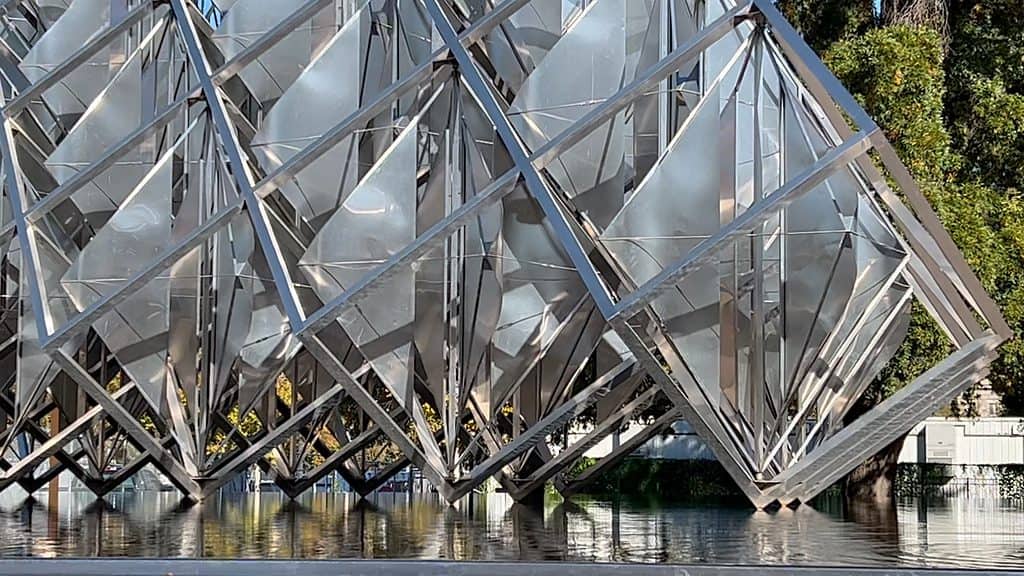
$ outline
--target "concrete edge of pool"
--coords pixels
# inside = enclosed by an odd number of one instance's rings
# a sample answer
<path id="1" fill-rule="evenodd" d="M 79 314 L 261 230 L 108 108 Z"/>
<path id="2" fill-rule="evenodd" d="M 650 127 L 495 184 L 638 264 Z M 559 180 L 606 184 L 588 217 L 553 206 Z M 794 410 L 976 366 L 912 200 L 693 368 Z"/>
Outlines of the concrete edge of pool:
<path id="1" fill-rule="evenodd" d="M 0 576 L 34 576 L 53 575 L 76 576 L 397 576 L 680 576 L 748 576 L 755 574 L 771 576 L 795 575 L 800 576 L 908 576 L 918 574 L 936 574 L 951 576 L 987 574 L 991 573 L 1024 576 L 1024 571 L 977 569 L 940 569 L 884 567 L 743 566 L 570 563 L 410 561 L 344 560 L 260 560 L 126 559 L 0 559 Z"/>

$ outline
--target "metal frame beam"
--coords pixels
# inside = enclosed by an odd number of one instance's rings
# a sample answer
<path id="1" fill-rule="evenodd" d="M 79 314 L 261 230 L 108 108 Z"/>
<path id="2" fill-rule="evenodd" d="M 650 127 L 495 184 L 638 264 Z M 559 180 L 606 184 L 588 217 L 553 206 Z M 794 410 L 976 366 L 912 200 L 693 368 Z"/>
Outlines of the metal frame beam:
<path id="1" fill-rule="evenodd" d="M 676 372 L 669 376 L 661 364 L 625 320 L 617 319 L 612 324 L 618 334 L 643 367 L 672 402 L 683 419 L 687 421 L 706 443 L 741 490 L 756 507 L 761 508 L 771 503 L 754 480 L 753 471 L 745 462 L 735 443 L 719 420 L 713 414 L 702 394 L 699 386 L 688 371 Z M 703 413 L 697 410 L 698 405 L 703 408 Z"/>
<path id="2" fill-rule="evenodd" d="M 209 62 L 200 44 L 199 36 L 185 0 L 170 0 L 174 15 L 194 71 L 200 84 L 223 151 L 227 156 L 230 171 L 236 187 L 249 213 L 252 225 L 264 254 L 289 322 L 294 330 L 303 324 L 304 318 L 294 286 L 291 282 L 276 240 L 267 223 L 265 208 L 253 189 L 254 178 L 246 157 L 238 141 L 236 132 L 222 100 L 221 95 L 213 81 Z"/>
<path id="3" fill-rule="evenodd" d="M 554 196 L 531 161 L 524 145 L 519 139 L 496 95 L 465 47 L 461 44 L 453 24 L 442 8 L 438 0 L 425 0 L 428 11 L 436 28 L 459 65 L 459 73 L 496 132 L 524 181 L 526 187 L 532 197 L 539 205 L 562 248 L 575 268 L 599 310 L 608 319 L 614 304 L 595 267 L 565 217 Z"/>
<path id="4" fill-rule="evenodd" d="M 546 482 L 564 470 L 606 436 L 617 428 L 637 410 L 655 398 L 660 391 L 656 386 L 645 391 L 629 402 L 623 405 L 611 416 L 595 426 L 588 434 L 546 462 L 524 479 L 516 479 L 516 490 L 512 495 L 516 500 L 525 498 L 544 486 Z M 642 379 L 642 375 L 638 374 L 633 376 L 633 380 L 638 383 Z"/>
<path id="5" fill-rule="evenodd" d="M 25 90 L 9 101 L 3 109 L 3 115 L 8 119 L 12 119 L 19 112 L 30 104 L 31 100 L 57 84 L 69 73 L 83 64 L 105 47 L 117 37 L 139 22 L 153 11 L 155 2 L 147 0 L 134 7 L 116 23 L 106 27 L 91 38 L 73 54 L 33 83 Z"/>
<path id="6" fill-rule="evenodd" d="M 457 483 L 452 494 L 454 500 L 461 498 L 504 467 L 512 460 L 531 449 L 536 442 L 581 414 L 589 407 L 612 389 L 623 385 L 628 380 L 641 377 L 636 373 L 637 363 L 631 359 L 621 363 L 603 375 L 567 401 L 562 404 L 498 451 L 474 467 L 472 471 Z"/>
<path id="7" fill-rule="evenodd" d="M 29 454 L 17 461 L 0 479 L 0 490 L 14 481 L 21 475 L 30 473 L 45 460 L 61 451 L 66 444 L 86 430 L 99 417 L 103 416 L 103 408 L 98 405 L 87 410 L 73 422 L 62 428 L 59 433 L 53 435 L 45 442 Z M 135 383 L 129 383 L 111 395 L 112 400 L 116 402 L 123 398 L 131 391 L 135 389 Z"/>
<path id="8" fill-rule="evenodd" d="M 964 386 L 984 378 L 988 364 L 1004 339 L 992 331 L 954 353 L 890 397 L 828 439 L 796 464 L 786 469 L 775 478 L 776 483 L 767 493 L 781 500 L 793 499 L 806 501 L 842 477 L 866 459 L 907 432 L 922 419 L 933 413 L 959 394 Z"/>
<path id="9" fill-rule="evenodd" d="M 348 393 L 360 407 L 387 435 L 399 448 L 407 458 L 423 472 L 445 498 L 450 492 L 451 486 L 445 478 L 443 472 L 433 467 L 419 446 L 412 441 L 390 415 L 380 405 L 374 397 L 349 374 L 342 363 L 315 334 L 299 334 L 298 338 L 306 348 L 337 381 L 343 383 Z"/>
<path id="10" fill-rule="evenodd" d="M 595 464 L 585 470 L 578 476 L 565 482 L 560 491 L 564 497 L 569 497 L 579 492 L 608 470 L 615 466 L 633 453 L 645 443 L 678 420 L 681 416 L 674 410 L 669 410 L 638 433 L 632 436 L 607 455 L 597 460 Z"/>
<path id="11" fill-rule="evenodd" d="M 219 467 L 215 476 L 210 478 L 203 478 L 199 480 L 204 498 L 210 495 L 233 478 L 237 472 L 255 463 L 309 421 L 331 409 L 341 400 L 345 387 L 340 384 L 336 384 L 319 395 L 296 413 L 231 459 L 229 463 Z"/>
<path id="12" fill-rule="evenodd" d="M 184 468 L 162 444 L 155 439 L 129 411 L 112 397 L 103 386 L 96 382 L 88 372 L 62 350 L 58 349 L 50 354 L 53 359 L 78 385 L 88 395 L 132 438 L 134 442 L 149 454 L 155 466 L 188 498 L 199 501 L 203 498 L 200 487 Z"/>
<path id="13" fill-rule="evenodd" d="M 622 299 L 614 309 L 612 318 L 629 318 L 647 306 L 653 300 L 695 269 L 714 260 L 720 250 L 739 237 L 750 232 L 798 198 L 826 180 L 828 176 L 869 151 L 871 147 L 870 133 L 861 132 L 826 154 L 805 171 L 791 179 L 776 191 L 755 202 L 742 214 L 724 226 L 715 234 L 703 241 L 683 257 L 669 264 L 659 273 Z"/>
<path id="14" fill-rule="evenodd" d="M 729 32 L 738 20 L 745 18 L 750 3 L 741 3 L 675 50 L 664 60 L 653 66 L 589 112 L 585 116 L 533 153 L 529 160 L 535 171 L 543 170 L 563 153 L 630 104 L 642 97 L 686 61 L 692 59 Z M 316 332 L 329 324 L 348 306 L 355 305 L 370 294 L 365 294 L 372 286 L 389 278 L 402 266 L 425 254 L 445 237 L 480 211 L 513 191 L 520 173 L 517 167 L 499 177 L 478 194 L 419 236 L 413 242 L 340 295 L 309 316 L 302 330 Z M 286 180 L 279 181 L 272 174 L 265 180 L 278 186 Z M 321 146 L 319 141 L 306 148 L 328 150 L 330 146 Z M 474 27 L 459 37 L 471 37 Z M 350 132 L 344 132 L 335 139 L 339 141 Z M 354 130 L 353 122 L 344 123 Z M 282 172 L 289 174 L 293 171 L 282 168 Z"/>
<path id="15" fill-rule="evenodd" d="M 85 484 L 91 477 L 78 463 L 74 455 L 70 455 L 65 452 L 61 451 L 54 454 L 62 467 L 70 471 Z M 44 443 L 50 438 L 49 434 L 37 423 L 35 418 L 30 417 L 26 419 L 23 425 L 23 429 L 37 442 Z M 13 414 L 14 404 L 5 396 L 0 393 L 0 409 L 10 414 Z M 10 430 L 4 430 L 5 433 Z"/>

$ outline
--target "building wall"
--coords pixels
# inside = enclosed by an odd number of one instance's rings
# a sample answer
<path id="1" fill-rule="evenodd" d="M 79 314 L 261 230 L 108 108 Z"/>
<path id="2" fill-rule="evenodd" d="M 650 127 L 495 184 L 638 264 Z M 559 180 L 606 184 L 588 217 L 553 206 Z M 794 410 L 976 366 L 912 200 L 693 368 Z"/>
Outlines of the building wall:
<path id="1" fill-rule="evenodd" d="M 900 454 L 900 463 L 934 463 L 958 465 L 981 465 L 1024 464 L 1024 418 L 986 418 L 961 420 L 933 417 L 916 426 L 908 437 Z"/>
<path id="2" fill-rule="evenodd" d="M 1024 418 L 1010 418 L 992 417 L 960 420 L 933 416 L 913 428 L 904 445 L 900 455 L 900 463 L 938 463 L 958 465 L 981 465 L 1024 464 Z M 658 459 L 704 459 L 713 460 L 714 456 L 686 422 L 680 421 L 674 425 L 671 433 L 653 438 L 634 453 L 635 457 Z M 623 442 L 643 428 L 637 425 L 632 425 L 619 435 L 607 437 L 586 453 L 589 458 L 600 458 L 611 452 L 618 443 Z M 570 441 L 575 441 L 587 432 L 581 430 L 570 435 Z"/>

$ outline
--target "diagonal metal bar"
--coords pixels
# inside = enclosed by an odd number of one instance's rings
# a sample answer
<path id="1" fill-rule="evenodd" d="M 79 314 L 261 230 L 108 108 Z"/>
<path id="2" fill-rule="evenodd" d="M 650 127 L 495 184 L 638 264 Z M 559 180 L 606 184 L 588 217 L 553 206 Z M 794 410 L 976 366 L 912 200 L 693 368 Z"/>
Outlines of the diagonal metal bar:
<path id="1" fill-rule="evenodd" d="M 121 34 L 126 31 L 152 12 L 154 7 L 154 2 L 147 0 L 138 5 L 127 13 L 121 20 L 105 29 L 91 38 L 73 54 L 43 76 L 9 102 L 3 109 L 4 116 L 9 119 L 13 117 L 24 108 L 35 98 L 59 82 L 72 71 L 82 65 Z"/>
<path id="2" fill-rule="evenodd" d="M 537 170 L 543 170 L 567 150 L 581 141 L 597 127 L 612 119 L 618 112 L 636 100 L 646 95 L 668 76 L 675 72 L 686 62 L 696 58 L 736 27 L 740 23 L 749 17 L 750 2 L 741 2 L 705 27 L 697 34 L 679 46 L 657 63 L 638 75 L 636 79 L 596 106 L 577 121 L 535 151 L 531 160 Z"/>
<path id="3" fill-rule="evenodd" d="M 26 215 L 29 223 L 36 223 L 54 208 L 113 165 L 126 154 L 140 145 L 149 137 L 172 122 L 177 116 L 180 109 L 202 92 L 197 88 L 190 93 L 175 100 L 148 122 L 124 138 L 101 157 L 73 176 L 31 206 Z"/>
<path id="4" fill-rule="evenodd" d="M 572 263 L 598 308 L 606 318 L 610 317 L 614 304 L 595 267 L 587 255 L 580 241 L 565 218 L 554 196 L 530 161 L 524 145 L 519 139 L 507 116 L 487 81 L 465 47 L 461 43 L 454 27 L 437 0 L 426 0 L 427 7 L 436 28 L 459 65 L 459 71 L 463 80 L 469 87 L 474 98 L 494 128 L 524 180 L 526 188 L 541 208 L 559 243 Z"/>
<path id="5" fill-rule="evenodd" d="M 303 426 L 310 420 L 330 409 L 341 400 L 345 387 L 341 384 L 335 384 L 292 416 L 285 422 L 275 428 L 232 459 L 229 463 L 219 468 L 216 477 L 201 480 L 203 497 L 210 495 L 232 479 L 237 472 L 252 465 L 274 448 L 287 439 L 288 436 Z"/>
<path id="6" fill-rule="evenodd" d="M 86 411 L 73 422 L 61 429 L 59 433 L 52 436 L 30 454 L 18 460 L 6 473 L 4 477 L 0 479 L 0 488 L 4 482 L 11 483 L 18 477 L 31 471 L 48 458 L 54 455 L 63 448 L 66 444 L 86 430 L 93 423 L 94 419 L 103 414 L 103 408 L 99 404 Z M 118 401 L 135 388 L 135 383 L 131 383 L 122 387 L 111 396 L 114 401 Z"/>
<path id="7" fill-rule="evenodd" d="M 668 265 L 659 273 L 621 300 L 614 310 L 612 317 L 629 317 L 646 307 L 648 303 L 688 274 L 694 269 L 714 259 L 717 252 L 738 236 L 748 233 L 756 227 L 825 180 L 831 174 L 868 151 L 871 146 L 870 133 L 860 132 L 852 138 L 830 151 L 806 170 L 793 178 L 782 187 L 755 203 L 745 212 L 720 229 L 718 233 L 703 241 L 684 257 Z"/>
<path id="8" fill-rule="evenodd" d="M 831 396 L 823 407 L 818 409 L 819 416 L 811 429 L 806 435 L 806 440 L 793 454 L 793 459 L 798 459 L 809 450 L 813 440 L 818 433 L 830 419 L 827 415 L 833 412 L 835 404 L 843 397 L 837 393 Z M 865 348 L 873 351 L 887 334 L 890 328 L 905 311 L 905 307 L 912 297 L 914 292 L 908 290 L 893 308 L 877 331 L 872 335 L 871 340 Z M 849 373 L 854 374 L 871 358 L 871 354 L 862 354 L 854 364 Z M 845 358 L 836 361 L 834 366 L 830 368 L 829 375 L 834 374 L 839 365 Z"/>
<path id="9" fill-rule="evenodd" d="M 63 325 L 48 337 L 40 339 L 40 344 L 43 349 L 50 352 L 57 349 L 76 335 L 88 330 L 94 321 L 111 310 L 155 278 L 167 268 L 215 233 L 243 209 L 243 201 L 239 199 L 220 210 L 209 219 L 189 233 L 189 235 L 166 249 L 145 267 L 134 274 L 122 285 L 96 301 Z"/>
<path id="10" fill-rule="evenodd" d="M 134 442 L 151 456 L 156 467 L 189 498 L 198 501 L 202 499 L 202 492 L 198 484 L 185 470 L 181 463 L 174 459 L 171 453 L 165 449 L 161 443 L 149 433 L 135 417 L 109 394 L 104 387 L 97 383 L 87 371 L 62 350 L 58 349 L 50 354 L 54 361 L 78 384 L 81 389 L 106 411 L 109 416 L 121 426 Z"/>
<path id="11" fill-rule="evenodd" d="M 741 490 L 756 507 L 761 508 L 771 503 L 754 481 L 752 472 L 746 464 L 743 457 L 719 420 L 712 413 L 708 418 L 703 415 L 711 411 L 706 400 L 701 398 L 702 390 L 688 370 L 676 371 L 670 378 L 661 364 L 625 320 L 618 318 L 611 323 L 616 332 L 645 369 L 675 406 L 681 417 L 689 423 L 710 448 Z M 698 411 L 695 406 L 703 406 L 704 413 Z"/>
<path id="12" fill-rule="evenodd" d="M 348 393 L 360 407 L 387 435 L 399 448 L 408 459 L 422 471 L 438 490 L 440 494 L 448 500 L 452 488 L 442 472 L 431 465 L 422 450 L 412 442 L 405 432 L 383 408 L 372 395 L 351 376 L 342 363 L 319 338 L 316 334 L 306 333 L 297 336 L 306 348 L 334 378 L 345 386 Z"/>
<path id="13" fill-rule="evenodd" d="M 360 488 L 359 494 L 364 497 L 376 491 L 410 464 L 408 460 L 403 458 L 395 461 L 389 464 L 383 469 L 376 473 L 373 477 L 366 480 Z"/>
<path id="14" fill-rule="evenodd" d="M 258 197 L 265 197 L 281 186 L 285 184 L 299 172 L 324 154 L 359 127 L 388 108 L 395 99 L 441 72 L 439 68 L 448 68 L 443 65 L 448 52 L 448 47 L 435 50 L 426 61 L 386 88 L 372 102 L 330 128 L 314 142 L 298 152 L 255 186 Z M 525 6 L 531 0 L 507 0 L 479 19 L 459 36 L 459 41 L 464 45 L 468 46 L 483 39 L 486 34 L 501 24 L 503 20 Z"/>
<path id="15" fill-rule="evenodd" d="M 213 81 L 219 85 L 223 83 L 255 61 L 263 54 L 282 40 L 291 32 L 316 15 L 320 10 L 335 3 L 335 0 L 310 0 L 296 10 L 237 54 L 212 74 Z"/>
<path id="16" fill-rule="evenodd" d="M 21 171 L 10 119 L 5 115 L 0 121 L 0 129 L 3 133 L 0 139 L 0 144 L 7 196 L 10 203 L 21 251 L 22 269 L 26 275 L 33 315 L 35 319 L 36 327 L 40 337 L 52 331 L 52 317 L 49 311 L 48 301 L 44 297 L 44 282 L 42 276 L 42 268 L 39 263 L 35 236 L 24 217 L 27 198 L 21 178 Z M 0 93 L 0 101 L 4 97 Z"/>
<path id="17" fill-rule="evenodd" d="M 531 156 L 530 161 L 536 170 L 542 170 L 595 129 L 610 119 L 621 110 L 639 98 L 678 68 L 682 63 L 695 57 L 731 30 L 739 18 L 743 18 L 750 3 L 741 3 L 675 50 L 665 59 L 644 72 L 638 79 L 624 87 L 592 110 L 577 122 L 541 147 Z M 369 295 L 370 287 L 391 277 L 404 265 L 423 255 L 481 210 L 511 193 L 520 172 L 513 170 L 506 173 L 445 218 L 417 237 L 414 242 L 379 266 L 343 293 L 309 316 L 303 331 L 317 332 L 329 324 L 348 306 L 355 305 Z M 285 165 L 268 177 L 257 188 L 258 195 L 265 196 L 288 180 L 295 170 Z M 321 154 L 354 130 L 358 122 L 347 120 L 336 128 L 340 133 L 322 145 L 319 141 L 307 147 Z"/>
<path id="18" fill-rule="evenodd" d="M 784 421 L 783 417 L 778 419 L 770 437 L 778 436 L 778 441 L 761 462 L 761 470 L 764 471 L 767 462 L 771 461 L 788 441 L 790 435 L 809 413 L 816 399 L 824 390 L 837 365 L 837 362 L 824 362 L 823 356 L 829 353 L 834 341 L 841 335 L 837 330 L 833 330 L 821 348 L 821 352 L 811 366 L 817 366 L 820 362 L 831 368 L 819 376 L 809 373 L 806 377 L 814 382 L 808 389 L 803 386 L 794 386 L 793 388 L 801 391 L 800 395 L 802 403 L 798 407 L 796 413 L 790 417 L 788 426 L 779 434 Z M 854 325 L 833 356 L 842 357 L 853 343 L 862 328 L 881 303 L 889 290 L 902 275 L 909 259 L 904 259 L 886 279 L 880 290 L 875 294 L 869 304 L 856 320 Z M 790 406 L 797 398 L 794 396 L 786 400 L 781 406 L 780 413 L 788 414 Z M 848 314 L 846 309 L 836 325 L 842 325 Z"/>
<path id="19" fill-rule="evenodd" d="M 545 463 L 522 482 L 517 484 L 513 497 L 517 499 L 523 499 L 543 487 L 546 482 L 570 465 L 606 436 L 619 426 L 638 409 L 654 398 L 660 392 L 656 386 L 645 391 L 634 399 L 620 407 L 616 413 L 597 425 L 589 433 Z M 643 378 L 639 373 L 632 378 L 638 381 Z"/>
<path id="20" fill-rule="evenodd" d="M 342 140 L 381 113 L 389 109 L 394 100 L 432 78 L 440 79 L 441 72 L 448 67 L 437 68 L 434 62 L 428 61 L 414 69 L 402 79 L 390 85 L 376 96 L 373 101 L 357 110 L 329 129 L 311 144 L 305 147 L 281 165 L 272 171 L 262 180 L 254 186 L 255 193 L 259 198 L 264 198 L 288 182 L 298 173 L 321 157 Z"/>
<path id="21" fill-rule="evenodd" d="M 995 331 L 1008 339 L 1013 334 L 995 303 L 983 288 L 947 232 L 913 178 L 881 131 L 872 135 L 874 146 L 880 158 L 904 193 L 927 232 L 931 235 L 965 287 L 968 297 L 980 313 Z M 780 46 L 788 57 L 788 61 L 800 72 L 809 89 L 820 102 L 834 101 L 842 110 L 832 106 L 824 106 L 823 110 L 841 137 L 846 137 L 852 132 L 844 118 L 844 113 L 853 118 L 856 125 L 862 129 L 871 119 L 856 100 L 801 39 L 799 35 L 770 1 L 754 0 L 755 7 L 763 14 Z M 878 191 L 888 191 L 888 186 L 872 161 L 866 157 L 858 162 L 858 166 L 871 177 L 872 183 Z M 940 274 L 931 254 L 926 251 L 921 254 L 933 275 Z M 899 198 L 891 193 L 882 195 L 883 202 L 888 206 L 902 203 Z M 895 219 L 911 240 L 916 235 L 907 228 L 908 222 Z M 947 284 L 950 280 L 943 275 Z"/>
<path id="22" fill-rule="evenodd" d="M 238 191 L 248 210 L 253 227 L 269 267 L 287 317 L 293 330 L 298 330 L 304 321 L 304 317 L 295 288 L 290 279 L 275 237 L 269 228 L 264 206 L 255 193 L 253 187 L 254 180 L 250 167 L 239 143 L 234 126 L 230 120 L 220 94 L 212 79 L 209 62 L 201 47 L 199 36 L 185 0 L 170 0 L 173 12 L 195 74 L 202 88 L 217 133 L 230 164 L 229 168 Z"/>
<path id="23" fill-rule="evenodd" d="M 347 290 L 310 315 L 299 332 L 316 333 L 333 322 L 345 307 L 354 305 L 371 295 L 369 287 L 385 281 L 402 270 L 401 266 L 422 256 L 443 241 L 451 231 L 467 223 L 481 210 L 496 203 L 513 191 L 518 175 L 518 171 L 512 170 L 490 184 L 482 191 L 464 203 L 392 256 L 383 264 L 364 276 Z"/>
<path id="24" fill-rule="evenodd" d="M 636 377 L 637 363 L 633 358 L 621 363 L 589 385 L 571 399 L 561 405 L 497 452 L 476 466 L 472 471 L 456 484 L 453 495 L 455 500 L 471 491 L 482 482 L 500 470 L 509 462 L 533 447 L 537 440 L 547 435 L 584 411 L 612 388 L 620 385 L 629 378 Z"/>
<path id="25" fill-rule="evenodd" d="M 960 393 L 964 387 L 981 379 L 987 371 L 987 364 L 1002 341 L 1002 337 L 989 331 L 986 335 L 963 347 L 829 439 L 807 457 L 777 476 L 778 484 L 769 490 L 770 495 L 788 499 L 796 495 L 797 499 L 806 500 L 846 474 L 866 458 L 898 438 L 909 430 L 922 418 L 932 413 Z"/>
<path id="26" fill-rule="evenodd" d="M 55 464 L 50 466 L 39 475 L 25 476 L 20 477 L 17 482 L 27 493 L 32 494 L 58 477 L 69 467 L 62 461 L 58 460 Z M 74 454 L 70 455 L 64 454 L 71 458 L 81 458 L 86 454 L 84 449 Z M 5 467 L 10 469 L 10 465 L 5 461 L 1 468 Z M 4 484 L 1 480 L 0 484 Z"/>
<path id="27" fill-rule="evenodd" d="M 642 446 L 649 440 L 670 426 L 681 417 L 673 410 L 669 410 L 638 433 L 632 436 L 617 447 L 609 454 L 597 460 L 595 464 L 585 470 L 578 476 L 566 482 L 560 492 L 566 497 L 578 493 L 586 486 L 598 478 L 601 474 L 615 466 Z"/>

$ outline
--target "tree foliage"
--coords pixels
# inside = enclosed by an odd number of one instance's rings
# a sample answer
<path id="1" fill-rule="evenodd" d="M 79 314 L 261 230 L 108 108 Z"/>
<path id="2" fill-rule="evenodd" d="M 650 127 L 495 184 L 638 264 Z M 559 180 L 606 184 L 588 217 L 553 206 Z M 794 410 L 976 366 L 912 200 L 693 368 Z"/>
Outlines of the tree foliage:
<path id="1" fill-rule="evenodd" d="M 1024 345 L 1019 337 L 1024 331 L 1024 201 L 1020 190 L 1024 189 L 1024 4 L 1018 0 L 950 0 L 950 51 L 945 63 L 947 75 L 946 115 L 954 146 L 963 160 L 957 193 L 949 195 L 941 209 L 946 212 L 945 220 L 987 289 L 993 294 L 1018 338 L 1004 345 L 993 367 L 991 378 L 994 388 L 1001 393 L 1007 413 L 1018 415 L 1024 414 Z M 959 216 L 955 221 L 949 216 L 954 212 Z"/>
<path id="2" fill-rule="evenodd" d="M 940 36 L 932 30 L 901 25 L 872 29 L 865 34 L 838 41 L 823 54 L 824 61 L 885 132 L 916 179 L 927 188 L 939 187 L 955 167 L 955 158 L 950 148 L 950 137 L 944 126 L 943 111 L 945 89 L 942 44 Z"/>
<path id="3" fill-rule="evenodd" d="M 842 38 L 864 32 L 875 24 L 873 0 L 779 0 L 778 7 L 791 23 L 802 35 L 807 43 L 820 52 Z"/>
<path id="4" fill-rule="evenodd" d="M 1024 95 L 1008 91 L 1004 79 L 976 77 L 972 76 L 960 92 L 962 99 L 957 102 L 957 108 L 964 108 L 961 114 L 951 118 L 951 128 L 958 147 L 964 151 L 964 176 L 1003 189 L 1017 189 L 1024 180 Z"/>

